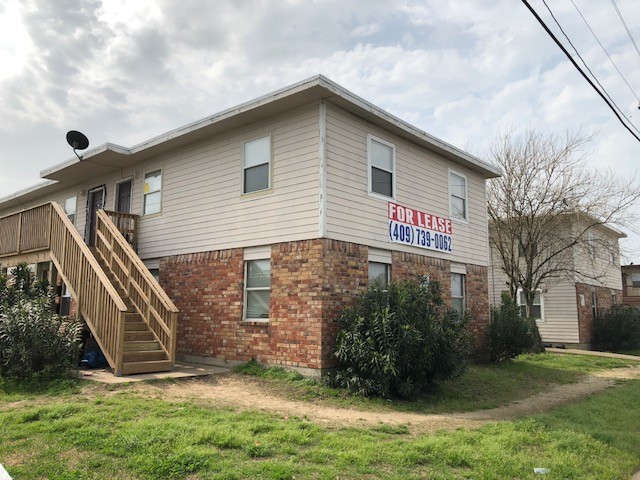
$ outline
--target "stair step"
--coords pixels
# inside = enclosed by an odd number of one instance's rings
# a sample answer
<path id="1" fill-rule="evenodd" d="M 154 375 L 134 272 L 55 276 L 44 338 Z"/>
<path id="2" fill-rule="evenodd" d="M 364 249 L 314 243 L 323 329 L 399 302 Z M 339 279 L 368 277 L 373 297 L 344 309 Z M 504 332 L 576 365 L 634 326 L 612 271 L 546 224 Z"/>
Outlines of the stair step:
<path id="1" fill-rule="evenodd" d="M 169 371 L 172 369 L 172 365 L 171 361 L 167 360 L 161 360 L 159 361 L 148 361 L 128 362 L 123 364 L 121 373 L 124 375 L 142 373 L 149 373 Z"/>
<path id="2" fill-rule="evenodd" d="M 145 322 L 139 321 L 141 322 L 125 322 L 125 332 L 132 331 L 147 331 L 149 330 L 148 326 Z"/>
<path id="3" fill-rule="evenodd" d="M 125 329 L 124 340 L 125 342 L 134 341 L 155 341 L 154 336 L 152 332 L 147 330 L 145 331 L 126 331 Z"/>
<path id="4" fill-rule="evenodd" d="M 124 352 L 135 351 L 154 351 L 161 350 L 160 344 L 155 340 L 134 340 L 128 341 L 125 337 L 124 348 Z"/>
<path id="5" fill-rule="evenodd" d="M 127 363 L 130 362 L 151 361 L 155 361 L 166 360 L 167 358 L 166 352 L 162 350 L 153 350 L 149 351 L 127 351 L 123 353 L 123 362 Z"/>

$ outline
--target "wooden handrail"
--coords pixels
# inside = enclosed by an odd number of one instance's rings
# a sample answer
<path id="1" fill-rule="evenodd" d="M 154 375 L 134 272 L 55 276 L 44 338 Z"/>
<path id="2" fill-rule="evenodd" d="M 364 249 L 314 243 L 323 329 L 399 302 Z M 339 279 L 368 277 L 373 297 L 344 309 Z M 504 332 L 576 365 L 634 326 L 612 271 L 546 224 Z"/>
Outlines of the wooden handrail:
<path id="1" fill-rule="evenodd" d="M 137 249 L 137 244 L 138 240 L 137 229 L 139 216 L 134 214 L 107 210 L 104 211 L 115 226 L 124 236 L 135 252 Z"/>
<path id="2" fill-rule="evenodd" d="M 148 325 L 156 338 L 169 357 L 171 362 L 175 362 L 177 323 L 178 310 L 113 222 L 109 219 L 109 214 L 103 210 L 99 210 L 97 214 L 96 229 L 96 248 L 110 268 L 131 301 L 134 307 Z"/>
<path id="3" fill-rule="evenodd" d="M 78 305 L 78 309 L 94 336 L 109 364 L 116 374 L 121 375 L 124 349 L 124 326 L 126 306 L 91 252 L 60 206 L 52 202 L 0 218 L 0 258 L 48 250 L 51 258 Z"/>

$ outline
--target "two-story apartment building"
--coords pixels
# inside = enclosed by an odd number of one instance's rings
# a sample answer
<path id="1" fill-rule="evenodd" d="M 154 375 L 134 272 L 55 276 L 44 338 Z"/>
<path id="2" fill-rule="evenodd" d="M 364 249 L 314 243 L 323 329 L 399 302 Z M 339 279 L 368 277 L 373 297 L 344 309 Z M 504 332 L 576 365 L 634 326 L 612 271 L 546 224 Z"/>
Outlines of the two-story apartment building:
<path id="1" fill-rule="evenodd" d="M 595 225 L 588 229 L 589 223 L 580 222 L 574 215 L 567 215 L 559 223 L 559 228 L 571 229 L 570 239 L 585 237 L 578 244 L 559 257 L 561 264 L 551 264 L 546 267 L 558 270 L 557 274 L 544 282 L 535 298 L 532 314 L 536 320 L 543 343 L 558 346 L 577 348 L 591 348 L 594 318 L 601 312 L 622 301 L 622 289 L 619 244 L 619 239 L 627 236 L 614 228 L 604 225 Z M 499 254 L 492 248 L 492 265 L 489 272 L 490 305 L 499 305 L 502 292 L 509 292 L 508 277 L 502 269 Z M 524 297 L 519 289 L 516 300 L 524 315 L 525 305 Z M 588 228 L 586 234 L 581 233 Z"/>
<path id="2" fill-rule="evenodd" d="M 0 218 L 48 202 L 56 202 L 85 241 L 97 247 L 90 251 L 118 271 L 108 277 L 119 285 L 109 297 L 125 296 L 129 283 L 135 283 L 133 293 L 144 299 L 140 282 L 126 279 L 135 260 L 109 260 L 121 240 L 108 235 L 107 221 L 95 213 L 101 209 L 130 213 L 136 223 L 137 255 L 153 274 L 177 309 L 177 340 L 173 345 L 178 357 L 198 362 L 245 361 L 253 357 L 267 363 L 296 367 L 314 373 L 334 365 L 331 351 L 341 309 L 373 279 L 404 279 L 421 273 L 442 284 L 447 302 L 471 312 L 479 349 L 484 348 L 488 311 L 487 271 L 489 266 L 485 181 L 500 174 L 498 169 L 404 122 L 322 76 L 317 76 L 154 138 L 128 149 L 108 143 L 42 172 L 48 182 L 0 199 Z M 19 258 L 15 250 L 0 248 L 0 260 L 5 266 Z M 56 253 L 51 239 L 51 256 L 63 271 L 60 246 Z M 25 215 L 16 225 L 24 227 Z M 146 306 L 135 308 L 143 315 Z"/>

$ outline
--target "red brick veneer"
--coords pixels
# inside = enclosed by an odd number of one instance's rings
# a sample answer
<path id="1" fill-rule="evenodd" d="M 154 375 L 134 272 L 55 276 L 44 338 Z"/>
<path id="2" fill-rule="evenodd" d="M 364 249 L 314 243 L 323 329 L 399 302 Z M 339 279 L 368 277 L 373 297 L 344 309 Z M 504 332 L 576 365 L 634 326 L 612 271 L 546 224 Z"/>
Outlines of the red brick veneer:
<path id="1" fill-rule="evenodd" d="M 243 361 L 254 358 L 267 363 L 316 369 L 335 367 L 332 352 L 341 310 L 366 288 L 368 281 L 368 246 L 326 239 L 317 239 L 271 245 L 271 309 L 269 323 L 242 322 L 244 274 L 243 249 L 234 249 L 162 258 L 160 265 L 160 282 L 180 310 L 177 350 L 178 355 L 213 357 L 221 359 Z M 450 261 L 393 251 L 392 275 L 394 279 L 413 278 L 419 274 L 429 274 L 431 280 L 441 282 L 446 303 L 450 301 Z M 467 264 L 467 305 L 475 319 L 471 328 L 483 346 L 488 316 L 487 269 Z"/>

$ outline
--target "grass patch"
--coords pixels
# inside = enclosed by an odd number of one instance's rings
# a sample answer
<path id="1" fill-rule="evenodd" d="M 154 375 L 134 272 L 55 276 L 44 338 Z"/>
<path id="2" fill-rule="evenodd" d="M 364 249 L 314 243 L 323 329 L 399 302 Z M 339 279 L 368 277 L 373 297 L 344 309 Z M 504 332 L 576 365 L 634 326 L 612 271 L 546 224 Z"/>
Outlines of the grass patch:
<path id="1" fill-rule="evenodd" d="M 191 402 L 173 403 L 139 397 L 125 391 L 97 399 L 59 398 L 48 404 L 6 409 L 0 413 L 0 457 L 12 476 L 22 479 L 54 478 L 173 479 L 290 479 L 294 478 L 485 479 L 534 479 L 533 468 L 549 467 L 548 479 L 626 479 L 640 462 L 640 411 L 635 407 L 640 394 L 640 381 L 629 381 L 616 388 L 589 398 L 578 404 L 514 422 L 495 423 L 476 430 L 464 430 L 412 437 L 405 426 L 380 425 L 364 429 L 322 427 L 299 418 L 286 418 L 257 412 L 238 412 L 196 405 Z"/>
<path id="2" fill-rule="evenodd" d="M 77 393 L 81 390 L 82 381 L 77 376 L 59 377 L 36 376 L 38 375 L 25 379 L 0 378 L 0 401 L 15 401 L 44 396 L 52 396 L 69 395 Z"/>
<path id="3" fill-rule="evenodd" d="M 629 361 L 602 357 L 594 357 L 545 353 L 537 355 L 522 355 L 512 361 L 499 364 L 471 365 L 465 375 L 457 379 L 437 384 L 432 391 L 410 401 L 360 397 L 346 390 L 327 387 L 323 383 L 277 367 L 265 367 L 254 361 L 235 367 L 233 372 L 262 378 L 261 385 L 274 393 L 291 399 L 302 400 L 329 406 L 380 411 L 403 411 L 421 413 L 444 413 L 469 411 L 492 408 L 531 396 L 552 386 L 576 382 L 587 373 L 608 368 L 626 367 Z"/>

